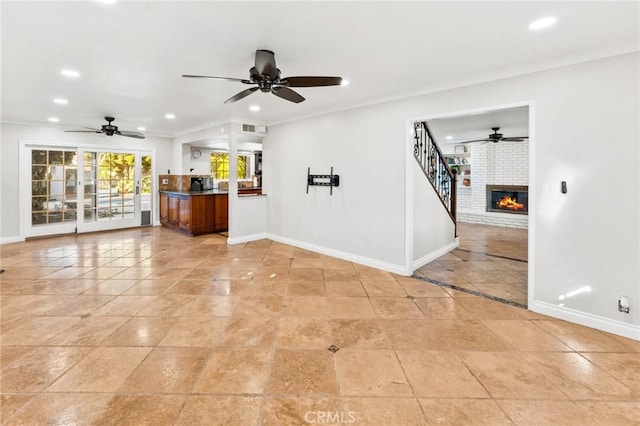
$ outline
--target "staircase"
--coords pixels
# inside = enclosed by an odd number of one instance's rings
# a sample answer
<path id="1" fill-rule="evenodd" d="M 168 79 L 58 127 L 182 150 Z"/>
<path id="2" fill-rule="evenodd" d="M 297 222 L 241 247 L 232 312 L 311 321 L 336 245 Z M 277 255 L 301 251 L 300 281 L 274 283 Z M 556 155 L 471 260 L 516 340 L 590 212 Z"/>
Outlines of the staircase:
<path id="1" fill-rule="evenodd" d="M 448 165 L 425 120 L 420 122 L 414 122 L 414 157 L 420 166 L 424 174 L 438 195 L 440 200 L 451 218 L 456 225 L 456 172 L 451 170 Z M 456 227 L 455 236 L 457 236 L 457 225 Z"/>

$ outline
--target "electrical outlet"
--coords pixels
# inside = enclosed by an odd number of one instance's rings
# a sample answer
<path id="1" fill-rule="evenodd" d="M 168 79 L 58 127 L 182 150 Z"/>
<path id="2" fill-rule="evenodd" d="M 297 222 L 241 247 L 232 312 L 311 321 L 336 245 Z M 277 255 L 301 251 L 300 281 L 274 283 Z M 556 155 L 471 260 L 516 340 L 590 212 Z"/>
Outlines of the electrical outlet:
<path id="1" fill-rule="evenodd" d="M 627 313 L 628 314 L 630 310 L 629 302 L 628 297 L 624 296 L 620 296 L 618 303 L 618 308 L 619 312 Z"/>

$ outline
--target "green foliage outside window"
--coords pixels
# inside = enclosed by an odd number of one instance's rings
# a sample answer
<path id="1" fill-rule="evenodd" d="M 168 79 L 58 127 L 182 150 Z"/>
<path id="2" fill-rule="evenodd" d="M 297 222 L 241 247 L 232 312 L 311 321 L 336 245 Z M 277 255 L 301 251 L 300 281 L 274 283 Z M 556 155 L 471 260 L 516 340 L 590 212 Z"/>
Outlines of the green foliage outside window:
<path id="1" fill-rule="evenodd" d="M 116 189 L 118 194 L 131 193 L 134 191 L 134 166 L 135 154 L 109 153 L 99 153 L 98 158 L 98 177 L 99 183 L 103 190 L 108 190 L 111 185 L 113 190 Z"/>
<path id="2" fill-rule="evenodd" d="M 227 153 L 219 153 L 213 152 L 210 157 L 210 168 L 212 178 L 220 180 L 229 179 L 229 157 Z M 240 155 L 238 156 L 237 175 L 238 179 L 245 179 L 249 178 L 248 174 L 249 162 L 248 156 Z"/>
<path id="3" fill-rule="evenodd" d="M 102 181 L 117 181 L 117 187 L 118 193 L 131 193 L 134 189 L 134 167 L 135 155 L 127 153 L 126 154 L 116 153 L 100 153 L 98 157 L 98 179 Z M 141 187 L 142 193 L 150 193 L 151 189 L 151 180 L 144 177 L 151 177 L 151 156 L 142 156 L 141 160 L 142 168 L 142 178 Z"/>

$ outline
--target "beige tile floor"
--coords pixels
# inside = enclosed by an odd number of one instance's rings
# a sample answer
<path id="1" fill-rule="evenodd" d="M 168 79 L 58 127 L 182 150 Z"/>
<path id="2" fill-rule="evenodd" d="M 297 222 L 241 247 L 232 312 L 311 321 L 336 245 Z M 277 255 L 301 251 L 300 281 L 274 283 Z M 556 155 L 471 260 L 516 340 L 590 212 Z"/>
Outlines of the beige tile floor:
<path id="1" fill-rule="evenodd" d="M 527 310 L 268 241 L 231 246 L 219 235 L 190 238 L 159 227 L 84 235 L 58 237 L 2 246 L 1 305 L 1 419 L 5 425 L 173 425 L 295 425 L 314 424 L 409 425 L 439 424 L 604 425 L 638 424 L 640 409 L 640 342 L 541 316 Z"/>
<path id="2" fill-rule="evenodd" d="M 436 282 L 450 285 L 455 289 L 466 289 L 472 294 L 477 293 L 525 307 L 527 306 L 528 282 L 527 230 L 470 224 L 458 224 L 460 244 L 458 248 L 415 271 L 415 276 Z"/>

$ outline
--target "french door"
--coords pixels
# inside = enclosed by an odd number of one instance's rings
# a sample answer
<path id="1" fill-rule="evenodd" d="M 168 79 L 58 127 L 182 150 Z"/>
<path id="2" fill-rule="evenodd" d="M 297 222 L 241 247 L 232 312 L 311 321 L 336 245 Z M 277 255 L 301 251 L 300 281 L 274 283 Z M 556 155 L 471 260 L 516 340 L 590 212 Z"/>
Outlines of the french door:
<path id="1" fill-rule="evenodd" d="M 151 213 L 153 204 L 152 189 L 152 153 L 134 150 L 120 150 L 70 147 L 26 146 L 29 162 L 31 193 L 29 207 L 31 211 L 30 220 L 25 229 L 25 236 L 29 237 L 77 232 L 90 232 L 131 227 L 151 224 Z"/>

